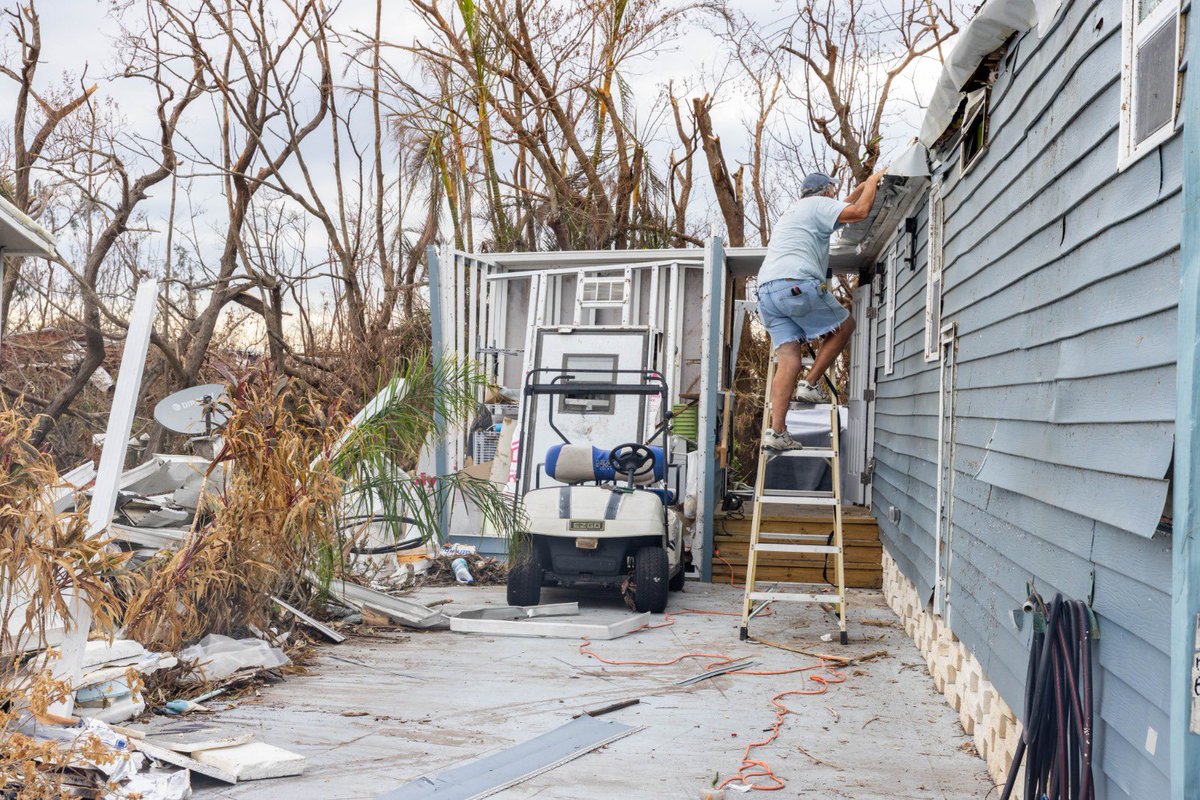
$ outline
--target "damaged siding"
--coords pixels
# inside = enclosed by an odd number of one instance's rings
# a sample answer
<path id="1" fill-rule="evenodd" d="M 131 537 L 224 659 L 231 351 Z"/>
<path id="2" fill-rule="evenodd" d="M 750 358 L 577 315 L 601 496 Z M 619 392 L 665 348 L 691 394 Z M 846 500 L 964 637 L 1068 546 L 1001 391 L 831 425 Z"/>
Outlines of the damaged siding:
<path id="1" fill-rule="evenodd" d="M 965 176 L 959 174 L 957 151 L 937 153 L 949 166 L 942 176 L 945 220 L 943 322 L 958 322 L 951 628 L 976 656 L 1010 707 L 1022 710 L 1029 627 L 1016 631 L 1008 613 L 1024 601 L 1028 580 L 1047 598 L 1058 592 L 1085 599 L 1093 590 L 1102 633 L 1098 648 L 1096 767 L 1103 799 L 1168 797 L 1168 677 L 1171 537 L 1154 531 L 1164 506 L 1173 435 L 1182 161 L 1179 136 L 1118 174 L 1122 3 L 1118 0 L 1068 3 L 1044 39 L 1027 33 L 1010 46 L 992 90 L 989 147 Z M 934 586 L 939 381 L 938 364 L 924 361 L 927 204 L 918 204 L 919 237 L 915 269 L 898 262 L 896 281 L 895 373 L 878 372 L 874 504 L 882 539 L 903 573 L 924 593 Z"/>

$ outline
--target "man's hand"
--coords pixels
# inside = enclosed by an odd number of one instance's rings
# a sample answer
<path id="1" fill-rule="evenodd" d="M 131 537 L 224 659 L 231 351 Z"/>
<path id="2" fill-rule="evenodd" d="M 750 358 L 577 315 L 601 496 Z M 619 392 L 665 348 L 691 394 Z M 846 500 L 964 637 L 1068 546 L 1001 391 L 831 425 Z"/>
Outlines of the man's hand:
<path id="1" fill-rule="evenodd" d="M 874 202 L 879 183 L 886 174 L 886 168 L 871 175 L 851 193 L 848 199 L 849 204 L 841 213 L 838 218 L 838 223 L 851 223 L 863 220 L 868 217 Z"/>

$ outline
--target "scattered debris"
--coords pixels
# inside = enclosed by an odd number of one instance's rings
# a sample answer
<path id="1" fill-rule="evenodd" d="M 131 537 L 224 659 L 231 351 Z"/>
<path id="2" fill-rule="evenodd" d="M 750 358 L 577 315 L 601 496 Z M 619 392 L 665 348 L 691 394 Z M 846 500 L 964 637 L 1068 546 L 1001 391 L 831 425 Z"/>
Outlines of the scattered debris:
<path id="1" fill-rule="evenodd" d="M 639 698 L 632 698 L 611 703 L 607 705 L 592 709 L 585 710 L 573 716 L 573 720 L 583 716 L 596 717 L 639 704 L 641 702 Z"/>
<path id="2" fill-rule="evenodd" d="M 758 662 L 751 660 L 745 660 L 729 663 L 708 671 L 688 678 L 678 682 L 676 685 L 681 686 L 688 686 L 705 680 L 732 672 L 743 670 L 753 666 L 757 666 Z"/>
<path id="3" fill-rule="evenodd" d="M 328 639 L 336 643 L 340 643 L 345 641 L 347 637 L 342 634 L 292 606 L 276 596 L 272 596 L 272 600 L 283 609 L 294 616 L 306 625 L 316 630 Z"/>
<path id="4" fill-rule="evenodd" d="M 463 610 L 453 616 L 463 619 L 511 620 L 558 616 L 572 616 L 580 614 L 578 602 L 567 602 L 555 604 L 545 604 L 534 606 L 489 606 Z"/>
<path id="5" fill-rule="evenodd" d="M 187 722 L 179 721 L 156 729 L 144 739 L 154 745 L 191 755 L 201 751 L 234 746 L 248 743 L 254 740 L 255 736 L 252 732 L 237 730 L 204 722 Z"/>
<path id="6" fill-rule="evenodd" d="M 256 780 L 292 776 L 302 774 L 305 763 L 304 756 L 259 741 L 235 746 L 204 750 L 195 754 L 195 759 L 206 767 L 219 769 L 231 775 L 239 781 Z"/>
<path id="7" fill-rule="evenodd" d="M 511 787 L 605 745 L 641 730 L 637 727 L 584 715 L 548 732 L 527 741 L 428 777 L 421 777 L 381 796 L 379 800 L 425 800 L 484 797 Z"/>
<path id="8" fill-rule="evenodd" d="M 264 669 L 273 669 L 290 663 L 290 659 L 280 650 L 257 638 L 249 638 L 237 640 L 218 634 L 209 634 L 197 644 L 179 651 L 179 659 L 184 662 L 195 662 L 194 675 L 184 677 L 183 683 L 204 683 L 220 681 L 248 669 L 257 672 Z"/>
<path id="9" fill-rule="evenodd" d="M 458 549 L 448 550 L 444 548 L 442 552 L 432 558 L 423 576 L 418 579 L 418 585 L 431 587 L 450 586 L 458 583 L 453 565 L 457 559 L 463 558 L 476 586 L 503 585 L 507 582 L 507 566 L 503 562 L 491 557 L 471 553 L 462 553 Z"/>
<path id="10" fill-rule="evenodd" d="M 138 741 L 133 744 L 134 748 L 153 760 L 188 770 L 222 782 L 232 784 L 238 782 L 236 776 L 222 769 L 202 763 L 186 755 L 167 748 L 161 747 L 146 741 Z"/>
<path id="11" fill-rule="evenodd" d="M 444 629 L 446 624 L 446 615 L 441 612 L 403 598 L 384 593 L 371 588 L 335 578 L 329 582 L 329 596 L 336 602 L 351 608 L 374 611 L 401 625 L 426 630 L 440 627 Z"/>
<path id="12" fill-rule="evenodd" d="M 528 620 L 494 619 L 476 619 L 460 615 L 450 618 L 450 630 L 461 633 L 477 633 L 493 635 L 604 640 L 620 638 L 641 629 L 650 622 L 650 612 L 628 616 L 608 624 L 577 622 L 540 622 Z"/>

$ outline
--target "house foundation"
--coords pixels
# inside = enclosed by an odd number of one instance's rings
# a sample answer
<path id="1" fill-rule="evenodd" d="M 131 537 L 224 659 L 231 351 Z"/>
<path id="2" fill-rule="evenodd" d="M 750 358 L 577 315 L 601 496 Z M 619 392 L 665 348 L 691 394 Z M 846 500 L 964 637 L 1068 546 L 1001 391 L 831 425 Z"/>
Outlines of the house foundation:
<path id="1" fill-rule="evenodd" d="M 954 634 L 941 618 L 931 613 L 914 586 L 902 573 L 885 547 L 882 552 L 883 590 L 885 601 L 900 618 L 906 633 L 915 642 L 926 661 L 927 668 L 936 688 L 957 712 L 964 731 L 973 737 L 976 749 L 987 765 L 988 773 L 997 784 L 1003 785 L 1023 729 L 1015 714 L 991 684 L 975 656 Z M 1021 784 L 1019 780 L 1012 797 L 1022 799 Z"/>

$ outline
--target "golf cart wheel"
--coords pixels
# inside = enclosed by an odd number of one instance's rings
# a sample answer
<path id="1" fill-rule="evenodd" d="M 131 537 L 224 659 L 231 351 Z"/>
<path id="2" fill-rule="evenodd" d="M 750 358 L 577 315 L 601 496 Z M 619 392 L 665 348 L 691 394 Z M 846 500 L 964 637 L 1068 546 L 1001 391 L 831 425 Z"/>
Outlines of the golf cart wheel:
<path id="1" fill-rule="evenodd" d="M 685 570 L 681 564 L 681 567 L 676 575 L 672 576 L 669 581 L 669 590 L 675 592 L 683 591 L 686 581 Z"/>
<path id="2" fill-rule="evenodd" d="M 664 547 L 643 547 L 636 552 L 634 565 L 635 605 L 637 612 L 663 613 L 666 609 L 668 600 L 669 570 L 668 555 Z"/>
<path id="3" fill-rule="evenodd" d="M 535 549 L 510 567 L 507 578 L 507 601 L 509 605 L 518 606 L 538 606 L 543 578 L 541 565 L 538 553 Z"/>

